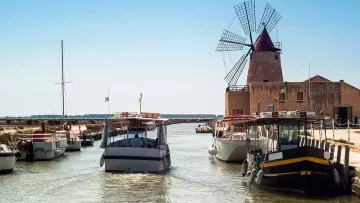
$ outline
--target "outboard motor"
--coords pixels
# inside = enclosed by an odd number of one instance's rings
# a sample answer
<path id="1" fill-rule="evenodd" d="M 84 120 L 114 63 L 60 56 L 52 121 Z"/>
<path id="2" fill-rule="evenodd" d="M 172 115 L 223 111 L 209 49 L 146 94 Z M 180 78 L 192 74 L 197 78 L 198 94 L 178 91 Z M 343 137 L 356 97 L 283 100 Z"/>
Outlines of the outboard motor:
<path id="1" fill-rule="evenodd" d="M 28 161 L 32 161 L 34 158 L 34 154 L 33 143 L 31 141 L 27 141 L 26 144 L 26 148 L 25 146 L 26 152 L 26 160 Z"/>
<path id="2" fill-rule="evenodd" d="M 106 148 L 108 140 L 109 124 L 109 120 L 106 119 L 104 122 L 104 126 L 102 135 L 102 139 L 101 143 L 100 148 Z"/>

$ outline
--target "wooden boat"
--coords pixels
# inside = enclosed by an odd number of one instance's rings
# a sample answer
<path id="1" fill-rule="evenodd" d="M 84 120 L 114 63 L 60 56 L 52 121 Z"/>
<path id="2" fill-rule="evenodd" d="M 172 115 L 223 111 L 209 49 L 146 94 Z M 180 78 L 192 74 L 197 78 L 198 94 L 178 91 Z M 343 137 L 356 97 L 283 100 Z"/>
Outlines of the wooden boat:
<path id="1" fill-rule="evenodd" d="M 246 121 L 246 126 L 265 126 L 269 135 L 268 143 L 274 143 L 273 147 L 268 147 L 266 151 L 255 150 L 249 151 L 248 156 L 249 168 L 251 169 L 250 176 L 250 182 L 262 188 L 279 191 L 299 193 L 305 195 L 329 195 L 338 194 L 344 192 L 344 185 L 341 185 L 347 177 L 342 177 L 337 164 L 331 161 L 329 149 L 324 149 L 324 147 L 310 146 L 307 139 L 308 133 L 304 133 L 306 132 L 310 123 L 314 125 L 317 124 L 321 125 L 323 118 L 317 118 L 313 112 L 292 112 L 288 112 L 286 117 L 280 116 L 278 112 L 273 112 L 265 114 L 260 113 L 255 120 Z M 300 133 L 305 135 L 304 143 L 300 143 Z"/>

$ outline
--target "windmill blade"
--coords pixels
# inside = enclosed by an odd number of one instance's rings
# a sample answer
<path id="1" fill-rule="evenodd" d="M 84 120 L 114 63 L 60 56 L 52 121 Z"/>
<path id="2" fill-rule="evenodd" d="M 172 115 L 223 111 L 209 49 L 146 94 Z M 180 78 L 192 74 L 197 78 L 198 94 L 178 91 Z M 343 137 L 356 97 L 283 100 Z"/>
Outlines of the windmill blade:
<path id="1" fill-rule="evenodd" d="M 243 50 L 243 47 L 246 40 L 246 38 L 244 38 L 229 31 L 225 30 L 224 30 L 219 43 L 216 49 L 216 51 L 232 51 Z"/>
<path id="2" fill-rule="evenodd" d="M 255 32 L 256 26 L 255 6 L 255 4 L 254 0 L 248 0 L 250 1 L 246 1 L 241 4 L 234 6 L 238 17 L 242 25 L 244 31 L 246 35 L 250 34 L 251 32 Z"/>
<path id="3" fill-rule="evenodd" d="M 228 84 L 230 86 L 236 85 L 237 82 L 243 70 L 245 65 L 246 65 L 248 59 L 247 58 L 248 54 L 250 53 L 251 49 L 250 49 L 247 54 L 244 54 L 238 61 L 234 66 L 229 72 L 224 79 Z"/>
<path id="4" fill-rule="evenodd" d="M 267 3 L 266 8 L 265 6 L 264 12 L 258 27 L 257 32 L 259 34 L 261 33 L 265 26 L 268 32 L 270 33 L 271 31 L 276 25 L 281 18 L 282 16 L 271 6 Z"/>

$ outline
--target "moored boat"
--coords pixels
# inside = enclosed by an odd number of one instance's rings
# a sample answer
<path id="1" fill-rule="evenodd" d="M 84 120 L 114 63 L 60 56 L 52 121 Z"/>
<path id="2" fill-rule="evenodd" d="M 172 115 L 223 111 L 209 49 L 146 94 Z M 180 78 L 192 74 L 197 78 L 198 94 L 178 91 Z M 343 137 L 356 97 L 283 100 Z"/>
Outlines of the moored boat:
<path id="1" fill-rule="evenodd" d="M 212 129 L 208 124 L 202 124 L 204 125 L 200 125 L 195 129 L 196 133 L 212 133 L 213 130 Z"/>
<path id="2" fill-rule="evenodd" d="M 39 133 L 27 134 L 22 134 L 23 137 L 18 142 L 16 146 L 18 151 L 20 155 L 17 160 L 31 161 L 44 160 L 49 160 L 57 158 L 64 155 L 67 145 L 67 138 L 63 134 L 49 133 L 43 133 Z"/>
<path id="3" fill-rule="evenodd" d="M 276 143 L 275 148 L 268 147 L 268 150 L 262 152 L 249 152 L 249 161 L 251 166 L 255 167 L 251 168 L 250 177 L 250 183 L 254 182 L 257 186 L 268 189 L 286 192 L 292 192 L 307 195 L 332 195 L 344 192 L 344 188 L 341 179 L 340 172 L 336 166 L 336 163 L 332 162 L 329 150 L 323 147 L 313 146 L 309 145 L 307 137 L 308 136 L 305 132 L 310 124 L 317 124 L 322 125 L 323 118 L 315 116 L 315 112 L 304 112 L 295 111 L 288 112 L 286 117 L 279 116 L 279 112 L 272 112 L 270 116 L 263 116 L 260 112 L 257 119 L 245 122 L 247 126 L 266 126 L 267 131 L 272 131 L 274 136 L 268 141 Z M 300 133 L 305 135 L 304 143 L 300 143 Z"/>
<path id="4" fill-rule="evenodd" d="M 245 160 L 247 155 L 248 150 L 257 146 L 262 149 L 265 149 L 267 143 L 266 134 L 260 129 L 250 129 L 246 132 L 244 127 L 241 123 L 244 121 L 256 119 L 252 116 L 244 115 L 239 115 L 237 116 L 226 116 L 222 119 L 217 121 L 215 124 L 215 132 L 213 136 L 214 141 L 212 145 L 208 151 L 210 155 L 214 155 L 217 158 L 223 161 L 230 162 L 240 162 Z M 227 130 L 225 123 L 229 123 L 230 129 L 231 130 Z"/>
<path id="5" fill-rule="evenodd" d="M 16 158 L 16 152 L 13 150 L 9 149 L 9 147 L 8 146 L 4 144 L 0 144 L 0 173 L 7 173 L 12 172 L 15 166 Z"/>

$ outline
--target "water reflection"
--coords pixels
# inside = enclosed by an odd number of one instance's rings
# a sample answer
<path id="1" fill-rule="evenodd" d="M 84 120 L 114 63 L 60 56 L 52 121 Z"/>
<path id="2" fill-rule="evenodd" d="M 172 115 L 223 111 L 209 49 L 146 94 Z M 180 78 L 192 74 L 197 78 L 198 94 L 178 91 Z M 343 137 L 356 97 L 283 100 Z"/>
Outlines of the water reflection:
<path id="1" fill-rule="evenodd" d="M 169 202 L 168 190 L 171 186 L 171 179 L 166 175 L 142 174 L 125 174 L 107 173 L 103 175 L 102 183 L 103 185 L 103 194 L 102 201 L 105 202 Z"/>

